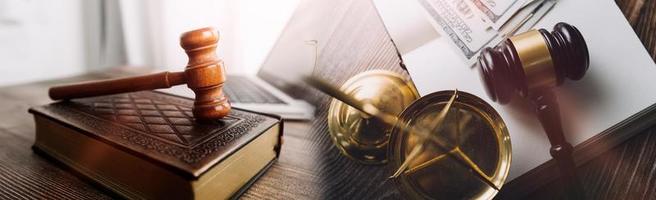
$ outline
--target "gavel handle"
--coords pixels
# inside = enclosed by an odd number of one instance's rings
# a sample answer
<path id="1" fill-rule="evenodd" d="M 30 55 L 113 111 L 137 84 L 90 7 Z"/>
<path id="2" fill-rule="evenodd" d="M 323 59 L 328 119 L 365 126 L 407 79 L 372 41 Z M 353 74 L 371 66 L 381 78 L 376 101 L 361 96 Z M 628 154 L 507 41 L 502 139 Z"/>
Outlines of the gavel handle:
<path id="1" fill-rule="evenodd" d="M 577 176 L 575 163 L 573 157 L 573 148 L 571 144 L 566 141 L 562 128 L 558 104 L 552 91 L 548 90 L 545 90 L 532 97 L 532 101 L 534 105 L 540 122 L 547 135 L 551 145 L 550 154 L 555 160 L 560 172 L 560 177 L 567 199 L 585 199 L 585 195 L 583 187 Z"/>
<path id="2" fill-rule="evenodd" d="M 169 88 L 173 86 L 186 83 L 186 80 L 184 72 L 163 72 L 147 75 L 98 81 L 85 82 L 76 84 L 56 86 L 49 89 L 49 95 L 51 99 L 56 100 L 79 98 L 105 95 L 154 89 Z"/>

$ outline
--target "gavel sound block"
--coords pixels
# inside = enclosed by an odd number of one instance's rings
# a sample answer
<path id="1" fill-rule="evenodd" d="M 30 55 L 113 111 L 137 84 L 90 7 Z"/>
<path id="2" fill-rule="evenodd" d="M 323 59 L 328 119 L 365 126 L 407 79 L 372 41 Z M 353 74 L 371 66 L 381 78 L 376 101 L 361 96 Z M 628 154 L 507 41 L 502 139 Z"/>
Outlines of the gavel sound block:
<path id="1" fill-rule="evenodd" d="M 226 77 L 224 73 L 224 68 L 222 60 L 218 59 L 216 55 L 216 49 L 219 38 L 218 32 L 214 28 L 208 27 L 187 32 L 182 34 L 180 40 L 180 44 L 185 51 L 189 58 L 188 64 L 183 72 L 164 72 L 148 75 L 116 79 L 87 82 L 77 84 L 58 86 L 50 88 L 49 93 L 50 98 L 54 100 L 61 100 L 96 96 L 155 89 L 169 88 L 176 85 L 185 84 L 195 93 L 195 99 L 192 111 L 195 118 L 200 121 L 224 118 L 230 111 L 231 107 L 222 90 Z"/>
<path id="2" fill-rule="evenodd" d="M 539 120 L 549 139 L 551 146 L 550 153 L 555 160 L 560 172 L 560 177 L 569 199 L 585 199 L 583 188 L 576 174 L 576 169 L 572 154 L 574 148 L 565 139 L 556 98 L 551 89 L 562 84 L 565 79 L 578 80 L 583 77 L 589 66 L 589 55 L 586 43 L 578 29 L 568 24 L 562 22 L 555 25 L 554 29 L 551 33 L 543 29 L 526 32 L 512 37 L 493 48 L 487 48 L 482 51 L 478 63 L 482 79 L 488 93 L 493 101 L 497 101 L 502 104 L 508 103 L 515 94 L 530 99 L 534 107 Z"/>

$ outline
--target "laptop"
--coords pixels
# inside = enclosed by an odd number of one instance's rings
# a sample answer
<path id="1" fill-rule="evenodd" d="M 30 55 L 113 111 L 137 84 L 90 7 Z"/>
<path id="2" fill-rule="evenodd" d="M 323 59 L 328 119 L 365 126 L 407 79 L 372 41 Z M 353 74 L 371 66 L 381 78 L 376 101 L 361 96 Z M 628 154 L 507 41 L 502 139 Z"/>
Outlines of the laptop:
<path id="1" fill-rule="evenodd" d="M 228 97 L 230 104 L 234 107 L 265 113 L 280 115 L 284 120 L 309 120 L 313 118 L 314 112 L 314 106 L 302 99 L 293 98 L 288 94 L 292 93 L 303 84 L 299 81 L 301 77 L 312 72 L 314 66 L 315 52 L 316 48 L 311 44 L 304 41 L 286 41 L 279 39 L 274 46 L 263 64 L 255 75 L 236 75 L 228 74 L 225 81 L 223 88 L 224 95 Z M 193 91 L 189 90 L 186 86 L 176 86 L 169 89 L 165 89 L 161 91 L 188 97 L 194 97 Z"/>
<path id="2" fill-rule="evenodd" d="M 269 74 L 266 70 L 278 69 L 285 72 L 285 66 L 271 66 L 271 69 L 262 67 L 256 76 L 240 75 L 228 75 L 227 80 L 224 86 L 224 93 L 229 99 L 232 106 L 249 110 L 280 115 L 284 120 L 311 120 L 314 114 L 314 107 L 303 99 L 296 99 L 287 94 L 286 92 L 276 86 L 288 84 L 299 84 L 288 82 L 280 77 L 278 77 L 274 74 Z M 279 82 L 274 85 L 273 82 Z"/>
<path id="3" fill-rule="evenodd" d="M 301 84 L 294 80 L 289 80 L 289 77 L 281 77 L 282 74 L 269 72 L 274 71 L 278 71 L 283 72 L 289 70 L 288 67 L 293 65 L 264 65 L 256 75 L 232 75 L 228 74 L 223 89 L 224 94 L 229 98 L 230 106 L 254 111 L 279 115 L 285 120 L 309 120 L 313 118 L 314 112 L 314 106 L 302 99 L 297 99 L 290 96 L 285 90 L 293 93 L 291 85 Z M 183 85 L 161 90 L 165 92 L 192 98 L 194 97 L 193 91 L 190 90 Z M 311 69 L 314 65 L 308 65 Z"/>
<path id="4" fill-rule="evenodd" d="M 284 120 L 308 120 L 313 118 L 315 107 L 302 98 L 309 99 L 304 93 L 301 77 L 311 74 L 314 68 L 320 46 L 317 41 L 326 38 L 325 25 L 315 24 L 317 20 L 308 20 L 306 16 L 310 16 L 303 8 L 309 3 L 301 3 L 289 20 L 256 74 L 250 75 L 244 75 L 228 74 L 224 88 L 224 92 L 232 106 L 253 111 L 280 115 Z M 192 98 L 194 93 L 185 86 L 177 86 L 162 91 Z M 227 68 L 240 66 L 228 66 Z"/>

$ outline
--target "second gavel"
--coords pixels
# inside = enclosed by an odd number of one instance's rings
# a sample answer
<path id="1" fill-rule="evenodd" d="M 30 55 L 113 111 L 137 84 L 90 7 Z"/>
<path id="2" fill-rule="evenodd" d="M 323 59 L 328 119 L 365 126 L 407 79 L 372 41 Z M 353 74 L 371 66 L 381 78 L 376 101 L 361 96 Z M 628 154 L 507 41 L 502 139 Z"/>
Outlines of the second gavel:
<path id="1" fill-rule="evenodd" d="M 208 27 L 187 32 L 182 34 L 180 40 L 180 45 L 185 51 L 189 59 L 188 63 L 184 71 L 180 72 L 164 72 L 147 75 L 116 79 L 87 82 L 69 85 L 58 86 L 50 88 L 49 93 L 50 98 L 54 100 L 61 100 L 106 95 L 120 93 L 167 88 L 177 85 L 186 84 L 195 94 L 195 99 L 192 111 L 194 118 L 201 120 L 207 120 L 223 118 L 230 112 L 231 107 L 227 99 L 223 93 L 223 85 L 226 79 L 223 63 L 216 55 L 217 43 L 219 39 L 219 34 L 214 28 Z"/>
<path id="2" fill-rule="evenodd" d="M 554 29 L 551 33 L 544 29 L 534 30 L 508 38 L 494 48 L 487 48 L 482 51 L 478 61 L 478 66 L 480 70 L 482 80 L 491 99 L 502 104 L 508 103 L 514 96 L 518 96 L 530 99 L 534 107 L 539 120 L 549 139 L 551 146 L 550 153 L 555 160 L 560 172 L 560 176 L 569 199 L 585 199 L 583 188 L 577 176 L 575 163 L 572 155 L 573 147 L 566 139 L 562 128 L 558 104 L 551 88 L 561 85 L 565 79 L 578 80 L 582 78 L 589 66 L 589 55 L 586 43 L 578 29 L 568 24 L 562 22 L 555 25 Z"/>

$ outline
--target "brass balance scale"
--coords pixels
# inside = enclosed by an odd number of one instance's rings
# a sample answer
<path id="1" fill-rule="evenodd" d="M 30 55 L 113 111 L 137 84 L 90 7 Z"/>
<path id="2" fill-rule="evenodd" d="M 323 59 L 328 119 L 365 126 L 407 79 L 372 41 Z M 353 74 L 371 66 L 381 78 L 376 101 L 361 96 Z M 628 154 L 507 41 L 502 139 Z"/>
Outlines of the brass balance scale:
<path id="1" fill-rule="evenodd" d="M 397 170 L 389 177 L 395 181 L 403 194 L 414 199 L 491 199 L 496 195 L 508 176 L 512 153 L 509 133 L 505 124 L 497 112 L 481 98 L 465 92 L 453 91 L 441 91 L 429 94 L 420 98 L 413 84 L 399 75 L 388 71 L 373 70 L 359 74 L 351 78 L 339 89 L 316 77 L 307 78 L 307 83 L 333 97 L 327 117 L 331 138 L 342 154 L 365 164 L 389 164 Z M 550 152 L 558 164 L 564 189 L 570 199 L 585 199 L 583 188 L 577 178 L 572 155 L 572 146 L 564 138 L 559 116 L 558 105 L 551 89 L 563 83 L 565 79 L 580 80 L 587 70 L 589 63 L 587 46 L 580 32 L 574 27 L 565 23 L 558 23 L 550 33 L 544 29 L 530 31 L 508 38 L 494 48 L 487 48 L 482 51 L 478 64 L 483 83 L 492 100 L 504 104 L 516 95 L 531 101 L 534 105 L 536 113 L 552 145 Z"/>
<path id="2" fill-rule="evenodd" d="M 389 163 L 398 172 L 389 177 L 397 183 L 404 194 L 414 199 L 423 198 L 470 199 L 490 199 L 496 194 L 508 175 L 511 158 L 510 138 L 504 123 L 494 109 L 478 97 L 464 92 L 452 91 L 441 91 L 420 98 L 413 84 L 393 72 L 378 70 L 374 70 L 361 73 L 351 78 L 339 89 L 317 78 L 306 80 L 309 84 L 333 97 L 328 113 L 328 125 L 332 140 L 344 155 L 364 164 L 382 164 Z"/>

